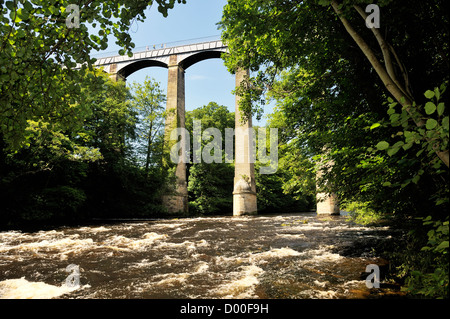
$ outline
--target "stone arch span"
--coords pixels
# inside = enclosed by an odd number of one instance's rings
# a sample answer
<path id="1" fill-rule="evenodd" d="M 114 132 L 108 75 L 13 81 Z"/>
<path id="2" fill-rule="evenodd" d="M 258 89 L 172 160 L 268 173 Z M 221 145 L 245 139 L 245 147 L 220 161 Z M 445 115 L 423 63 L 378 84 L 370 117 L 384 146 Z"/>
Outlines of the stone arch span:
<path id="1" fill-rule="evenodd" d="M 125 79 L 132 74 L 142 69 L 153 67 L 160 67 L 168 69 L 169 65 L 166 63 L 158 60 L 148 59 L 144 59 L 142 60 L 138 60 L 120 68 L 117 72 L 121 79 Z M 186 57 L 179 57 L 180 61 L 173 61 L 170 63 L 175 63 L 185 71 L 187 69 L 193 65 L 202 61 L 210 59 L 221 59 L 224 52 L 222 51 L 211 50 L 209 51 L 205 51 L 193 54 Z"/>
<path id="2" fill-rule="evenodd" d="M 133 62 L 122 68 L 117 72 L 121 77 L 125 79 L 132 74 L 142 69 L 152 67 L 157 67 L 168 68 L 167 64 L 163 62 L 155 60 L 138 60 L 140 61 Z"/>
<path id="3" fill-rule="evenodd" d="M 205 60 L 217 58 L 220 59 L 222 58 L 223 51 L 219 51 L 211 50 L 209 51 L 205 51 L 190 55 L 178 62 L 178 64 L 185 70 L 187 69 L 191 66 L 197 63 Z"/>

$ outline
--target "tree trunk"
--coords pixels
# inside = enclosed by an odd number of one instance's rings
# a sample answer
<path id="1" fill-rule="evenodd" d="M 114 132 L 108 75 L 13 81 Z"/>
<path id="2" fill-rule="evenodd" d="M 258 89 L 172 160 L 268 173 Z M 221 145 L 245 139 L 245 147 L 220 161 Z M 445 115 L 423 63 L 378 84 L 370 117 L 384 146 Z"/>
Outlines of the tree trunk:
<path id="1" fill-rule="evenodd" d="M 148 135 L 148 142 L 146 158 L 145 170 L 145 174 L 148 175 L 149 166 L 150 162 L 151 149 L 152 145 L 152 131 L 153 121 L 151 121 L 149 130 Z"/>

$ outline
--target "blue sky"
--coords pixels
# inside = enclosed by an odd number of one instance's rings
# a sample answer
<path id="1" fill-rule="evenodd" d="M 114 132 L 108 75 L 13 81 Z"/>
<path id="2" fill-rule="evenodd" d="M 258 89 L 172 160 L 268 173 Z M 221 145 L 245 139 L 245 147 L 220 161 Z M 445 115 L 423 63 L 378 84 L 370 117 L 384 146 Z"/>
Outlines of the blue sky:
<path id="1" fill-rule="evenodd" d="M 164 18 L 157 10 L 156 5 L 146 11 L 146 22 L 136 22 L 132 24 L 129 33 L 135 44 L 136 48 L 171 42 L 180 41 L 212 36 L 221 36 L 217 24 L 221 19 L 223 7 L 228 0 L 188 0 L 186 4 L 176 4 L 173 10 L 169 10 L 168 17 Z M 234 89 L 235 83 L 234 75 L 228 72 L 221 59 L 209 59 L 193 65 L 186 70 L 185 79 L 186 110 L 188 111 L 207 104 L 212 101 L 216 102 L 220 105 L 227 106 L 230 111 L 234 111 L 235 96 L 230 92 Z M 151 67 L 136 72 L 127 78 L 127 83 L 135 82 L 142 82 L 147 75 L 157 80 L 166 91 L 167 84 L 167 68 Z M 112 38 L 105 52 L 117 52 L 118 48 Z M 264 125 L 264 119 L 258 122 L 253 118 L 254 124 Z"/>

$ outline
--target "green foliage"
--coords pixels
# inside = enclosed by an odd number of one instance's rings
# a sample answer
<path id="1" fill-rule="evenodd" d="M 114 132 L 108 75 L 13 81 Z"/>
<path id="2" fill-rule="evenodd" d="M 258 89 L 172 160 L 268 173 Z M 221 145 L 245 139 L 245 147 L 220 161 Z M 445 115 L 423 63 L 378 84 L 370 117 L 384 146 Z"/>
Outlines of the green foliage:
<path id="1" fill-rule="evenodd" d="M 421 148 L 415 155 L 420 156 L 424 151 L 427 156 L 431 156 L 437 151 L 444 151 L 448 149 L 449 131 L 449 117 L 445 113 L 445 103 L 441 99 L 446 89 L 446 84 L 442 84 L 439 89 L 436 86 L 435 91 L 427 90 L 424 95 L 431 101 L 426 102 L 424 107 L 416 106 L 404 107 L 398 112 L 398 104 L 389 99 L 389 108 L 387 112 L 389 116 L 390 121 L 389 125 L 396 127 L 401 127 L 402 130 L 395 135 L 403 139 L 391 145 L 385 141 L 379 142 L 376 147 L 380 150 L 386 150 L 389 157 L 395 154 L 402 148 L 405 152 L 415 144 L 420 144 Z M 436 169 L 440 169 L 442 162 L 434 158 L 432 166 Z M 435 118 L 429 117 L 425 117 L 419 112 L 424 109 L 427 116 L 435 116 Z M 414 122 L 422 119 L 421 125 L 416 125 Z"/>
<path id="2" fill-rule="evenodd" d="M 384 215 L 370 208 L 370 203 L 366 202 L 365 203 L 361 202 L 351 202 L 349 203 L 341 204 L 341 209 L 345 211 L 349 212 L 348 219 L 349 220 L 359 224 L 366 225 L 379 222 Z"/>
<path id="3" fill-rule="evenodd" d="M 94 218 L 131 217 L 141 217 L 160 216 L 165 213 L 161 205 L 161 192 L 166 179 L 166 173 L 157 165 L 147 172 L 133 162 L 132 144 L 128 143 L 136 137 L 136 112 L 130 103 L 131 95 L 123 82 L 113 82 L 100 70 L 96 75 L 101 84 L 97 90 L 91 91 L 87 88 L 82 88 L 82 98 L 73 106 L 86 109 L 82 128 L 67 141 L 67 133 L 61 137 L 41 123 L 32 126 L 27 146 L 13 153 L 7 151 L 6 147 L 1 148 L 0 165 L 2 214 L 0 220 L 3 225 L 42 222 L 64 223 Z M 93 161 L 93 156 L 84 156 L 78 149 L 95 150 L 97 158 Z M 59 143 L 65 142 L 65 147 L 71 147 L 72 153 L 67 154 Z"/>
<path id="4" fill-rule="evenodd" d="M 99 158 L 95 150 L 75 148 L 73 138 L 83 131 L 83 121 L 90 115 L 85 103 L 78 103 L 82 97 L 82 88 L 87 87 L 92 91 L 101 90 L 102 81 L 94 74 L 86 73 L 88 69 L 92 70 L 95 59 L 89 57 L 93 50 L 106 50 L 109 36 L 114 35 L 117 44 L 122 47 L 121 53 L 130 53 L 134 45 L 128 32 L 129 28 L 134 18 L 141 22 L 145 18 L 144 9 L 154 1 L 137 2 L 133 1 L 82 1 L 78 3 L 80 7 L 80 28 L 67 28 L 66 23 L 67 13 L 65 9 L 73 1 L 37 1 L 22 0 L 1 2 L 0 8 L 0 134 L 6 142 L 6 147 L 12 152 L 18 151 L 30 143 L 29 139 L 36 137 L 33 130 L 44 125 L 52 141 L 52 150 L 70 157 L 90 157 L 94 160 Z M 167 16 L 167 10 L 173 7 L 175 0 L 155 0 L 161 13 Z M 89 33 L 88 25 L 92 26 L 99 35 Z M 179 4 L 185 1 L 177 0 Z"/>
<path id="5" fill-rule="evenodd" d="M 135 150 L 136 159 L 145 167 L 145 172 L 149 171 L 150 166 L 157 166 L 161 164 L 164 139 L 165 107 L 166 97 L 159 84 L 153 79 L 146 77 L 143 84 L 135 83 L 131 85 L 133 97 L 132 106 L 137 115 L 136 120 L 136 138 L 131 142 L 136 145 Z"/>
<path id="6" fill-rule="evenodd" d="M 231 213 L 233 205 L 234 166 L 230 163 L 225 163 L 225 140 L 223 137 L 221 148 L 223 153 L 218 155 L 221 159 L 220 163 L 205 163 L 203 157 L 201 162 L 194 161 L 194 155 L 200 155 L 192 153 L 190 156 L 192 164 L 188 164 L 188 175 L 189 207 L 190 213 L 205 215 L 211 214 L 222 215 Z M 193 141 L 194 135 L 194 120 L 200 121 L 202 132 L 196 132 L 196 134 L 202 134 L 207 128 L 217 128 L 225 138 L 225 128 L 234 128 L 234 113 L 228 111 L 225 106 L 221 106 L 214 102 L 210 102 L 208 105 L 186 112 L 186 129 L 190 132 L 191 136 L 190 140 Z M 205 139 L 201 138 L 200 145 L 200 151 L 203 151 L 205 146 L 211 142 L 211 138 Z"/>
<path id="7" fill-rule="evenodd" d="M 425 229 L 429 229 L 427 233 L 428 240 L 419 253 L 420 257 L 419 261 L 413 264 L 405 262 L 401 267 L 407 275 L 405 280 L 406 284 L 403 290 L 409 293 L 429 298 L 448 298 L 449 294 L 449 272 L 448 265 L 449 233 L 449 222 L 447 217 L 445 221 L 437 220 L 433 220 L 431 215 L 425 218 L 420 218 Z"/>
<path id="8" fill-rule="evenodd" d="M 204 215 L 228 215 L 232 212 L 233 206 L 233 201 L 234 167 L 232 164 L 222 163 L 217 164 L 213 163 L 208 164 L 204 163 L 195 163 L 189 169 L 189 181 L 188 185 L 189 197 L 189 205 L 190 213 Z"/>
<path id="9" fill-rule="evenodd" d="M 231 0 L 225 7 L 220 25 L 223 31 L 222 37 L 229 47 L 229 54 L 225 56 L 225 63 L 230 71 L 248 67 L 253 75 L 238 92 L 244 95 L 242 108 L 246 115 L 258 113 L 266 98 L 275 99 L 277 105 L 276 118 L 284 117 L 282 135 L 285 143 L 310 160 L 321 164 L 324 168 L 322 177 L 318 181 L 318 188 L 336 193 L 340 201 L 359 213 L 355 217 L 363 221 L 369 217 L 388 216 L 404 220 L 423 215 L 424 210 L 441 221 L 448 212 L 448 170 L 436 156 L 448 154 L 448 98 L 444 91 L 449 79 L 448 64 L 448 1 L 376 1 L 381 8 L 382 24 L 380 32 L 388 47 L 393 61 L 393 73 L 405 83 L 404 87 L 414 104 L 408 105 L 397 96 L 397 102 L 392 99 L 386 104 L 386 93 L 390 91 L 366 56 L 346 30 L 342 22 L 330 6 L 331 1 L 277 1 Z M 338 1 L 340 9 L 355 33 L 363 39 L 367 49 L 371 50 L 383 69 L 388 64 L 385 54 L 380 60 L 382 46 L 353 6 L 374 3 L 370 1 Z M 406 273 L 410 274 L 422 261 L 416 246 L 408 249 L 399 248 L 405 259 Z M 294 185 L 304 176 L 300 167 L 288 181 Z M 416 229 L 421 226 L 404 223 L 401 226 Z M 419 243 L 424 234 L 417 233 Z"/>
<path id="10" fill-rule="evenodd" d="M 399 108 L 397 103 L 389 99 L 389 108 L 387 112 L 389 116 L 389 121 L 377 123 L 376 129 L 392 127 L 398 131 L 391 135 L 391 140 L 379 142 L 376 146 L 377 150 L 386 152 L 389 157 L 398 157 L 409 158 L 411 162 L 417 162 L 416 171 L 411 171 L 412 175 L 395 185 L 397 187 L 405 188 L 411 183 L 418 184 L 421 178 L 425 174 L 429 174 L 433 176 L 445 178 L 448 173 L 441 160 L 434 155 L 436 151 L 444 151 L 448 149 L 449 132 L 448 123 L 448 116 L 445 108 L 445 104 L 442 100 L 446 89 L 446 84 L 442 84 L 439 88 L 435 87 L 434 91 L 427 90 L 424 95 L 427 99 L 431 99 L 431 101 L 426 102 L 424 107 L 412 105 L 406 112 L 405 107 Z M 437 205 L 448 203 L 448 187 L 443 187 L 433 195 L 433 197 Z M 417 119 L 422 119 L 421 125 L 417 125 Z M 386 182 L 386 186 L 393 186 L 390 182 Z M 420 113 L 424 110 L 427 117 Z M 374 130 L 374 125 L 370 128 Z M 429 116 L 435 116 L 431 119 Z"/>
<path id="11" fill-rule="evenodd" d="M 140 132 L 136 131 L 137 112 L 130 106 L 130 94 L 124 83 L 110 81 L 107 74 L 93 68 L 95 60 L 89 56 L 94 50 L 106 50 L 108 41 L 113 35 L 120 48 L 119 53 L 130 55 L 133 45 L 128 29 L 134 20 L 143 21 L 146 7 L 156 3 L 159 11 L 165 16 L 175 3 L 185 3 L 185 0 L 127 1 L 79 1 L 80 11 L 80 27 L 70 28 L 66 26 L 67 6 L 74 1 L 39 1 L 20 0 L 0 2 L 0 195 L 2 206 L 0 217 L 3 226 L 9 224 L 20 224 L 26 221 L 64 222 L 95 217 L 144 216 L 163 213 L 159 196 L 167 175 L 157 167 L 145 172 L 133 163 L 131 142 Z"/>

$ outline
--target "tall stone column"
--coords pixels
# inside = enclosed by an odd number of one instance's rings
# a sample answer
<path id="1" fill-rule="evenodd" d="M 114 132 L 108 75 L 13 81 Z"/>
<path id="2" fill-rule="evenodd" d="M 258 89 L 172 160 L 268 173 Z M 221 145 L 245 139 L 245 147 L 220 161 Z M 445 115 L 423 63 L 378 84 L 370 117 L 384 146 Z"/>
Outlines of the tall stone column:
<path id="1" fill-rule="evenodd" d="M 247 122 L 243 123 L 239 108 L 239 96 L 236 94 L 235 107 L 235 173 L 234 180 L 233 203 L 233 215 L 236 216 L 257 214 L 257 205 L 256 188 L 254 166 L 255 150 L 252 144 L 255 142 L 254 138 L 251 118 L 249 118 Z M 249 70 L 238 70 L 235 75 L 236 79 L 236 87 L 239 87 L 244 78 L 249 76 Z"/>
<path id="2" fill-rule="evenodd" d="M 182 128 L 184 134 L 185 122 L 185 72 L 182 67 L 177 64 L 177 55 L 172 55 L 169 60 L 166 110 L 165 141 L 165 147 L 166 161 L 170 161 L 169 155 L 172 147 L 177 141 L 170 140 L 170 136 L 172 131 L 177 128 Z M 188 210 L 188 196 L 186 176 L 186 164 L 183 160 L 183 156 L 179 156 L 179 160 L 176 164 L 176 170 L 175 174 L 176 180 L 174 193 L 163 196 L 163 203 L 167 208 L 170 213 L 186 213 Z M 186 151 L 185 146 L 180 149 L 179 155 Z M 173 165 L 166 162 L 167 166 Z"/>
<path id="3" fill-rule="evenodd" d="M 340 210 L 337 197 L 335 193 L 328 193 L 321 191 L 317 186 L 316 200 L 316 204 L 317 214 L 322 215 L 340 215 Z M 323 173 L 323 163 L 321 162 L 317 164 L 316 175 L 316 181 L 321 180 Z"/>

